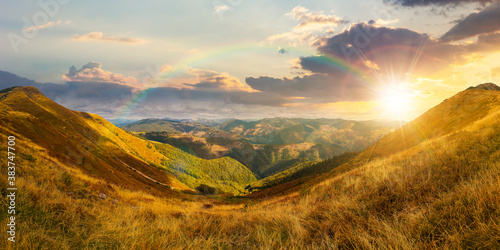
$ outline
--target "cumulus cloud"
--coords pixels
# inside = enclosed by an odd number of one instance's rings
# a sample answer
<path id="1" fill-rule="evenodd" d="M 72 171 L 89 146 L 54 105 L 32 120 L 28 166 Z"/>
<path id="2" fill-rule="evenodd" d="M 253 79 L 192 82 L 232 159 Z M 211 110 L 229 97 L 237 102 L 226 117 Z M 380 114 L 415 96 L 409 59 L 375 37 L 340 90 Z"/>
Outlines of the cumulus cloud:
<path id="1" fill-rule="evenodd" d="M 406 6 L 411 7 L 418 6 L 439 5 L 437 6 L 450 5 L 456 5 L 468 3 L 479 3 L 483 5 L 494 2 L 499 0 L 384 0 L 384 2 L 389 3 L 396 5 Z"/>
<path id="2" fill-rule="evenodd" d="M 208 91 L 212 90 L 221 91 L 240 91 L 251 92 L 252 90 L 248 85 L 244 84 L 237 78 L 228 74 L 228 73 L 202 69 L 192 69 L 187 72 L 192 75 L 196 77 L 196 83 L 186 84 L 186 86 L 191 87 L 197 89 L 203 89 Z"/>
<path id="3" fill-rule="evenodd" d="M 106 36 L 101 32 L 93 32 L 81 35 L 78 34 L 73 36 L 73 39 L 79 41 L 106 41 L 124 43 L 128 43 L 133 44 L 144 43 L 148 41 L 146 41 L 141 39 L 133 38 L 118 36 Z"/>
<path id="4" fill-rule="evenodd" d="M 124 75 L 103 70 L 102 68 L 102 64 L 97 62 L 92 61 L 84 65 L 79 69 L 75 69 L 77 67 L 71 66 L 68 73 L 62 76 L 63 79 L 67 81 L 76 81 L 99 82 L 104 82 L 121 84 L 130 85 L 135 85 L 139 82 L 133 77 L 125 77 Z"/>
<path id="5" fill-rule="evenodd" d="M 308 9 L 299 5 L 293 8 L 291 12 L 284 14 L 291 17 L 295 20 L 302 21 L 298 25 L 294 27 L 294 30 L 299 30 L 308 28 L 313 29 L 318 29 L 320 30 L 326 27 L 336 27 L 340 24 L 344 24 L 348 22 L 347 21 L 334 15 L 329 15 L 323 14 L 323 11 L 316 12 L 312 12 Z"/>
<path id="6" fill-rule="evenodd" d="M 159 87 L 165 87 L 181 89 L 197 89 L 207 91 L 241 91 L 250 92 L 254 91 L 247 85 L 243 83 L 237 78 L 227 73 L 204 69 L 194 68 L 187 66 L 177 66 L 175 67 L 168 65 L 157 66 L 156 72 L 150 69 L 148 70 L 149 77 L 144 78 L 145 82 L 148 82 L 150 86 Z"/>
<path id="7" fill-rule="evenodd" d="M 453 27 L 441 37 L 441 41 L 448 42 L 460 40 L 481 34 L 490 33 L 500 30 L 500 4 L 496 4 L 488 7 L 481 11 L 477 13 L 473 13 L 467 16 L 467 17 L 460 21 Z"/>
<path id="8" fill-rule="evenodd" d="M 269 36 L 266 40 L 269 42 L 281 41 L 285 41 L 292 45 L 297 45 L 297 43 L 307 43 L 314 46 L 316 44 L 327 35 L 334 33 L 335 28 L 342 24 L 347 24 L 348 21 L 334 15 L 330 15 L 326 14 L 322 11 L 317 12 L 313 12 L 306 8 L 299 5 L 293 8 L 290 12 L 284 15 L 291 17 L 293 20 L 300 21 L 290 32 L 285 32 Z"/>

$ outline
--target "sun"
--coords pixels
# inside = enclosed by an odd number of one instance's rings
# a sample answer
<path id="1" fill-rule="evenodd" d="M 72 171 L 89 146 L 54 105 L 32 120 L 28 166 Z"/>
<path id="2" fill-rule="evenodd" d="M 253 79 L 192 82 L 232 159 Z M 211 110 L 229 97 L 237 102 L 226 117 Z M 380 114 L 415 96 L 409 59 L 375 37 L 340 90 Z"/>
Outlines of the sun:
<path id="1" fill-rule="evenodd" d="M 383 115 L 392 119 L 398 119 L 400 120 L 405 117 L 408 113 L 411 107 L 411 96 L 406 89 L 398 87 L 388 87 L 383 90 L 380 94 L 379 99 L 382 109 Z"/>

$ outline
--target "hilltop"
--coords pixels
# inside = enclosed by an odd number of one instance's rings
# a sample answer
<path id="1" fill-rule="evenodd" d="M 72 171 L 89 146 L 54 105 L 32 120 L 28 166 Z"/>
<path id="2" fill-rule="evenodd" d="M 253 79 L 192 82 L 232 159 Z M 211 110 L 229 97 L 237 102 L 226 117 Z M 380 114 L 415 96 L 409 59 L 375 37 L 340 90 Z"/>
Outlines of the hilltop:
<path id="1" fill-rule="evenodd" d="M 470 87 L 466 90 L 473 89 L 478 89 L 489 90 L 493 90 L 500 91 L 500 87 L 496 85 L 493 83 L 483 83 L 485 84 L 481 84 L 475 87 Z"/>

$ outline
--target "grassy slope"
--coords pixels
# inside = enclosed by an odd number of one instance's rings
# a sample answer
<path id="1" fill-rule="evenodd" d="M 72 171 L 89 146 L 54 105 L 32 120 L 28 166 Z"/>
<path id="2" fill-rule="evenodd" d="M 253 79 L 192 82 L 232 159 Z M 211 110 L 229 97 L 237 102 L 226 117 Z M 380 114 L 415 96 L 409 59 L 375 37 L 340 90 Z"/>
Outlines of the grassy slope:
<path id="1" fill-rule="evenodd" d="M 157 197 L 141 192 L 131 192 L 111 184 L 107 191 L 111 198 L 100 200 L 94 197 L 81 197 L 67 194 L 64 190 L 82 187 L 92 190 L 107 187 L 103 183 L 77 169 L 72 171 L 74 180 L 69 184 L 59 177 L 68 166 L 41 161 L 44 171 L 32 173 L 37 168 L 27 167 L 18 183 L 21 190 L 19 198 L 19 241 L 16 246 L 20 248 L 52 248 L 63 249 L 86 248 L 143 249 L 249 249 L 280 249 L 424 249 L 439 248 L 450 249 L 471 248 L 500 249 L 500 140 L 500 110 L 499 93 L 487 93 L 483 91 L 475 93 L 481 99 L 482 106 L 490 106 L 478 119 L 451 133 L 435 137 L 412 148 L 402 149 L 396 154 L 379 155 L 377 159 L 366 162 L 351 170 L 332 172 L 329 179 L 291 194 L 266 199 L 229 204 L 213 200 L 197 201 L 184 201 Z M 21 158 L 20 163 L 31 166 L 27 160 Z M 1 208 L 5 209 L 6 202 L 3 198 Z M 5 150 L 1 150 L 2 157 L 6 157 Z M 2 182 L 2 195 L 5 186 Z"/>
<path id="2" fill-rule="evenodd" d="M 280 195 L 290 194 L 303 188 L 317 184 L 321 180 L 325 179 L 324 174 L 348 162 L 358 155 L 358 152 L 350 152 L 339 155 L 327 160 L 319 162 L 313 162 L 302 160 L 297 161 L 286 169 L 252 183 L 247 187 L 252 193 L 246 195 L 247 197 L 258 198 Z M 259 190 L 256 193 L 255 190 Z"/>
<path id="3" fill-rule="evenodd" d="M 461 129 L 482 118 L 493 108 L 497 108 L 498 96 L 498 92 L 479 89 L 472 89 L 463 91 L 452 97 L 444 101 L 439 105 L 431 109 L 413 121 L 381 140 L 364 152 L 359 158 L 365 158 L 382 156 L 413 147 L 424 141 L 433 139 Z"/>

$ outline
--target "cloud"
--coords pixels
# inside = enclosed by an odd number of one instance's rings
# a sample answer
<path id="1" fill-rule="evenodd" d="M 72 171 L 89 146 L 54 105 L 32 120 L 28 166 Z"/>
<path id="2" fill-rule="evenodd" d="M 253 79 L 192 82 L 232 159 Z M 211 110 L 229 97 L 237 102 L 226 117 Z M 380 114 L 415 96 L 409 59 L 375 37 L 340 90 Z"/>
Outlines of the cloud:
<path id="1" fill-rule="evenodd" d="M 387 26 L 394 23 L 398 23 L 400 21 L 399 18 L 398 18 L 391 20 L 384 20 L 379 18 L 374 22 L 378 25 L 385 26 Z"/>
<path id="2" fill-rule="evenodd" d="M 126 37 L 112 36 L 106 36 L 101 32 L 93 32 L 82 35 L 78 35 L 78 34 L 73 36 L 73 39 L 79 41 L 107 41 L 114 42 L 127 43 L 134 44 L 143 43 L 147 42 L 147 41 L 140 39 Z"/>
<path id="3" fill-rule="evenodd" d="M 308 9 L 299 5 L 293 8 L 290 12 L 284 15 L 291 17 L 293 20 L 300 21 L 291 31 L 277 34 L 269 36 L 266 41 L 270 42 L 281 41 L 285 41 L 294 46 L 298 43 L 306 43 L 313 46 L 316 44 L 327 35 L 333 34 L 336 27 L 341 24 L 347 24 L 348 21 L 334 15 L 328 15 L 323 13 L 323 11 L 316 12 L 312 12 Z"/>
<path id="4" fill-rule="evenodd" d="M 500 67 L 493 67 L 495 68 L 491 68 L 490 71 L 492 77 L 495 77 L 500 76 Z"/>
<path id="5" fill-rule="evenodd" d="M 340 24 L 344 24 L 348 22 L 343 19 L 333 15 L 327 15 L 323 14 L 323 11 L 317 12 L 310 12 L 309 9 L 303 7 L 299 5 L 293 8 L 291 12 L 284 14 L 290 16 L 295 20 L 302 21 L 298 25 L 294 27 L 294 30 L 299 30 L 309 28 L 320 30 L 326 27 L 336 27 Z"/>
<path id="6" fill-rule="evenodd" d="M 473 13 L 468 16 L 459 22 L 441 37 L 441 41 L 448 42 L 460 40 L 481 34 L 491 33 L 500 30 L 500 4 L 496 4 L 488 7 L 481 11 L 477 13 Z"/>
<path id="7" fill-rule="evenodd" d="M 284 48 L 279 47 L 278 49 L 278 53 L 281 54 L 286 54 L 288 51 Z"/>
<path id="8" fill-rule="evenodd" d="M 109 71 L 106 71 L 101 68 L 102 64 L 97 62 L 92 61 L 82 66 L 83 67 L 77 70 L 74 66 L 71 66 L 68 73 L 62 76 L 63 79 L 67 81 L 75 81 L 98 82 L 105 82 L 119 84 L 129 85 L 137 87 L 138 81 L 133 77 L 126 77 L 121 74 L 114 73 Z"/>
<path id="9" fill-rule="evenodd" d="M 220 72 L 204 69 L 194 68 L 187 66 L 179 66 L 163 65 L 157 67 L 156 71 L 152 69 L 147 69 L 148 75 L 143 78 L 143 82 L 155 87 L 166 87 L 180 89 L 189 89 L 191 90 L 196 89 L 206 91 L 239 91 L 250 92 L 254 91 L 247 85 L 243 83 L 237 78 L 225 72 Z"/>
<path id="10" fill-rule="evenodd" d="M 39 30 L 48 28 L 64 23 L 60 20 L 55 22 L 51 21 L 50 21 L 43 25 L 39 25 L 29 26 L 25 27 L 25 30 L 29 32 L 29 31 L 38 30 Z M 71 23 L 71 21 L 66 21 L 65 24 Z"/>
<path id="11" fill-rule="evenodd" d="M 186 87 L 190 88 L 207 90 L 208 91 L 238 91 L 251 92 L 252 90 L 249 86 L 244 84 L 237 78 L 228 74 L 228 73 L 212 71 L 213 70 L 197 69 L 192 69 L 187 72 L 194 76 L 196 83 L 189 84 L 185 84 Z"/>
<path id="12" fill-rule="evenodd" d="M 224 12 L 229 10 L 229 7 L 226 5 L 217 5 L 219 6 L 215 6 L 214 9 L 214 13 L 218 14 L 219 13 Z"/>
<path id="13" fill-rule="evenodd" d="M 384 0 L 384 2 L 389 3 L 396 5 L 406 6 L 411 7 L 418 6 L 439 5 L 437 6 L 450 5 L 456 5 L 470 3 L 479 3 L 483 5 L 497 1 L 498 0 Z"/>
<path id="14" fill-rule="evenodd" d="M 264 76 L 260 77 L 250 77 L 246 78 L 246 83 L 255 89 L 265 93 L 272 93 L 273 95 L 280 96 L 289 100 L 300 100 L 303 102 L 326 103 L 342 101 L 360 101 L 369 100 L 374 94 L 374 90 L 367 86 L 363 80 L 344 72 L 339 71 L 334 74 L 314 74 L 291 78 L 276 78 Z"/>
<path id="15" fill-rule="evenodd" d="M 471 52 L 482 52 L 495 51 L 499 49 L 500 47 L 500 33 L 496 32 L 498 33 L 494 33 L 479 35 L 476 43 L 468 44 L 467 47 Z"/>
<path id="16" fill-rule="evenodd" d="M 366 23 L 352 24 L 349 28 L 338 34 L 327 39 L 322 45 L 318 46 L 319 56 L 306 57 L 302 58 L 300 64 L 302 68 L 317 73 L 336 74 L 339 65 L 346 64 L 356 69 L 367 77 L 370 76 L 378 80 L 393 81 L 405 81 L 408 74 L 431 74 L 448 67 L 449 65 L 466 62 L 467 56 L 471 53 L 472 45 L 453 45 L 432 39 L 429 35 L 403 28 L 395 28 L 379 26 L 374 22 Z M 475 50 L 482 50 L 481 47 Z"/>

